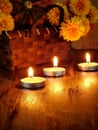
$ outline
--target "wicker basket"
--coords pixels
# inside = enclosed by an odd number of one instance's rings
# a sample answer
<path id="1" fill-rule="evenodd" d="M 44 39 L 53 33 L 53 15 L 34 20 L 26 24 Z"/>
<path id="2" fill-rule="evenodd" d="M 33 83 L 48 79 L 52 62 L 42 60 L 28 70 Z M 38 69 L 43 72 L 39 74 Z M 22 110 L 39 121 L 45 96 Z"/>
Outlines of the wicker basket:
<path id="1" fill-rule="evenodd" d="M 36 35 L 29 35 L 29 33 L 28 32 L 24 30 L 20 31 L 13 31 L 7 34 L 3 34 L 1 38 L 0 39 L 0 65 L 11 70 L 19 69 L 22 68 L 38 64 L 46 63 L 51 62 L 51 57 L 52 59 L 55 55 L 59 57 L 60 60 L 65 60 L 67 57 L 70 47 L 70 43 L 63 40 L 58 37 L 58 33 L 54 30 L 50 29 L 47 31 L 47 29 L 41 29 L 41 31 L 38 32 L 38 30 L 35 32 L 37 32 Z M 50 30 L 52 31 L 49 31 Z M 40 32 L 40 35 L 39 33 Z M 42 32 L 44 33 L 41 33 Z"/>

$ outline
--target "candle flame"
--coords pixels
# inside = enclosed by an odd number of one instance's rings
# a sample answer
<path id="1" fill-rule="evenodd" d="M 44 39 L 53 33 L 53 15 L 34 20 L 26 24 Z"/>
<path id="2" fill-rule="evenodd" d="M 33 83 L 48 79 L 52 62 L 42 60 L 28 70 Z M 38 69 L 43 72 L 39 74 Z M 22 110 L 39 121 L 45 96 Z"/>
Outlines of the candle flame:
<path id="1" fill-rule="evenodd" d="M 90 63 L 90 54 L 88 53 L 86 53 L 86 62 L 89 63 Z"/>
<path id="2" fill-rule="evenodd" d="M 29 77 L 33 77 L 33 71 L 32 67 L 29 67 L 28 71 L 28 75 Z"/>
<path id="3" fill-rule="evenodd" d="M 57 67 L 58 65 L 58 58 L 55 56 L 53 59 L 53 63 L 54 67 Z"/>

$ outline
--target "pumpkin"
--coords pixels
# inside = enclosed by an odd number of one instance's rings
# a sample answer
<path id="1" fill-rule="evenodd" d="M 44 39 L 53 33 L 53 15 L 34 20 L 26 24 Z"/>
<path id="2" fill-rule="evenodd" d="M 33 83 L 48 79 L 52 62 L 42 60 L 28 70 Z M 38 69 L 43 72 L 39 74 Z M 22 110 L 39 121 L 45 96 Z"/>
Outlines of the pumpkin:
<path id="1" fill-rule="evenodd" d="M 46 1 L 38 0 L 9 0 L 11 1 L 13 5 L 13 9 L 12 13 L 11 13 L 14 19 L 15 23 L 15 29 L 19 29 L 17 30 L 24 29 L 28 29 L 30 30 L 35 23 L 42 17 L 51 9 L 55 7 L 57 7 L 61 10 L 62 14 L 61 12 L 61 20 L 60 18 L 61 22 L 63 18 L 63 9 L 57 5 L 53 4 L 46 5 L 48 4 L 44 2 Z"/>

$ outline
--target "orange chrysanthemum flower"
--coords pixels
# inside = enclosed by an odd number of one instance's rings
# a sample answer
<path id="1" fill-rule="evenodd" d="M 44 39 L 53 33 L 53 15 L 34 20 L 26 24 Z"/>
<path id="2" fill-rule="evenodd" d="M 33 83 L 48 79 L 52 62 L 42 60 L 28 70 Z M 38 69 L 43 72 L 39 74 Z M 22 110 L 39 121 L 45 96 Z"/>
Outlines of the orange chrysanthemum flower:
<path id="1" fill-rule="evenodd" d="M 90 21 L 91 24 L 93 24 L 97 22 L 98 18 L 98 10 L 95 8 L 97 7 L 91 6 L 90 11 L 89 9 L 88 17 Z"/>
<path id="2" fill-rule="evenodd" d="M 14 20 L 11 15 L 3 14 L 2 13 L 2 17 L 0 19 L 0 33 L 2 33 L 2 31 L 10 31 L 14 29 Z"/>
<path id="3" fill-rule="evenodd" d="M 83 36 L 85 29 L 83 25 L 81 20 L 79 18 L 75 17 L 71 18 L 73 19 L 67 21 L 66 24 L 64 21 L 61 25 L 60 30 L 60 36 L 63 37 L 64 40 L 72 41 L 76 41 L 77 40 L 82 36 Z"/>
<path id="4" fill-rule="evenodd" d="M 14 29 L 14 20 L 10 14 L 13 8 L 12 3 L 8 0 L 0 0 L 0 33 L 1 35 L 2 31 L 10 31 Z"/>
<path id="5" fill-rule="evenodd" d="M 82 22 L 85 29 L 83 36 L 87 35 L 90 30 L 90 23 L 89 19 L 85 17 L 81 17 Z"/>
<path id="6" fill-rule="evenodd" d="M 7 21 L 5 25 L 6 25 L 6 30 L 8 31 L 12 31 L 14 28 L 14 20 L 11 15 L 7 15 L 6 17 L 6 21 Z"/>
<path id="7" fill-rule="evenodd" d="M 8 0 L 0 0 L 0 8 L 2 12 L 6 14 L 10 14 L 13 8 L 12 3 Z"/>
<path id="8" fill-rule="evenodd" d="M 47 18 L 52 25 L 59 25 L 60 12 L 58 8 L 54 8 L 47 13 Z"/>
<path id="9" fill-rule="evenodd" d="M 88 14 L 91 4 L 92 3 L 88 0 L 70 0 L 70 5 L 69 3 L 70 9 L 72 12 L 73 13 L 80 16 L 83 16 Z"/>

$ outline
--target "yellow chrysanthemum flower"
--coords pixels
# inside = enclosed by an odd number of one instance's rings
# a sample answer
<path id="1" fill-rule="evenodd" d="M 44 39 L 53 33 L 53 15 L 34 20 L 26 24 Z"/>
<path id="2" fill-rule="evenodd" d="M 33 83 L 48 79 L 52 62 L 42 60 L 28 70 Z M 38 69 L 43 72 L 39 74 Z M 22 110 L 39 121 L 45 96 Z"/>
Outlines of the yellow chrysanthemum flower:
<path id="1" fill-rule="evenodd" d="M 14 28 L 14 20 L 11 15 L 7 15 L 6 17 L 7 21 L 7 26 L 6 27 L 7 31 L 12 31 Z"/>
<path id="2" fill-rule="evenodd" d="M 66 24 L 64 21 L 61 25 L 60 30 L 60 36 L 63 37 L 64 40 L 72 41 L 76 41 L 77 40 L 82 36 L 83 36 L 85 29 L 83 25 L 81 20 L 79 18 L 75 17 L 71 18 L 73 19 L 67 21 Z"/>
<path id="3" fill-rule="evenodd" d="M 98 9 L 97 11 L 96 7 L 92 6 L 91 7 L 88 14 L 89 19 L 91 24 L 96 23 L 98 19 Z"/>
<path id="4" fill-rule="evenodd" d="M 0 33 L 2 33 L 2 31 L 10 31 L 14 29 L 14 20 L 11 15 L 4 14 L 3 13 L 1 18 L 0 16 Z"/>
<path id="5" fill-rule="evenodd" d="M 3 26 L 2 19 L 4 17 L 4 13 L 2 13 L 1 9 L 0 11 L 0 34 L 1 34 L 3 30 Z"/>
<path id="6" fill-rule="evenodd" d="M 91 6 L 91 2 L 88 0 L 70 0 L 70 2 L 69 6 L 71 11 L 75 14 L 79 16 L 83 16 L 87 15 Z"/>
<path id="7" fill-rule="evenodd" d="M 0 9 L 1 9 L 3 13 L 8 14 L 10 14 L 13 8 L 12 3 L 8 0 L 0 0 Z"/>
<path id="8" fill-rule="evenodd" d="M 85 17 L 81 17 L 82 22 L 85 29 L 83 36 L 87 35 L 90 30 L 90 23 L 89 19 Z"/>
<path id="9" fill-rule="evenodd" d="M 2 31 L 10 31 L 14 29 L 14 20 L 12 16 L 10 14 L 13 8 L 12 3 L 8 0 L 0 0 L 0 33 L 1 35 Z"/>
<path id="10" fill-rule="evenodd" d="M 60 6 L 64 9 L 64 21 L 68 20 L 70 14 L 69 14 L 67 6 L 62 3 L 55 3 Z"/>
<path id="11" fill-rule="evenodd" d="M 47 14 L 47 18 L 52 25 L 59 25 L 60 12 L 58 8 L 54 8 L 50 10 Z"/>

